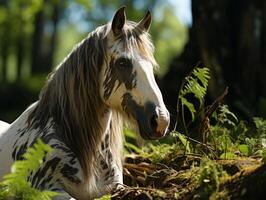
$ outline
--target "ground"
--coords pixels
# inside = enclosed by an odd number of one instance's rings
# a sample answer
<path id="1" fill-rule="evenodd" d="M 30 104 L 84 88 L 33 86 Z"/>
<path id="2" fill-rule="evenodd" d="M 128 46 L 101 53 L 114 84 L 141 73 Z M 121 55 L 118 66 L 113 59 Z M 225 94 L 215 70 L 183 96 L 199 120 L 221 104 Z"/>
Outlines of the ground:
<path id="1" fill-rule="evenodd" d="M 215 165 L 220 166 L 225 173 L 216 180 L 211 177 L 216 175 L 207 176 L 201 183 L 198 179 L 203 172 L 201 162 L 202 157 L 195 155 L 184 155 L 182 154 L 166 165 L 162 163 L 153 164 L 150 160 L 137 155 L 131 155 L 127 157 L 124 166 L 124 179 L 125 187 L 112 193 L 111 199 L 117 199 L 121 200 L 126 199 L 144 200 L 157 199 L 262 199 L 265 197 L 266 175 L 266 165 L 258 158 L 240 157 L 236 159 L 220 159 L 212 161 L 207 161 Z"/>

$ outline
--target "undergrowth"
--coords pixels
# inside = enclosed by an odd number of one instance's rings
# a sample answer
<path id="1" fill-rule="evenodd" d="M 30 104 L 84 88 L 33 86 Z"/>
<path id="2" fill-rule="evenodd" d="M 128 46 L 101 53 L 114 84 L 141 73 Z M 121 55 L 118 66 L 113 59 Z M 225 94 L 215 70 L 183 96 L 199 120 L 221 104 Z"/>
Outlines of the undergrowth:
<path id="1" fill-rule="evenodd" d="M 230 109 L 228 105 L 222 103 L 228 92 L 228 88 L 210 105 L 205 105 L 205 96 L 207 92 L 208 82 L 210 78 L 210 73 L 208 68 L 203 68 L 195 67 L 184 80 L 178 95 L 177 108 L 177 118 L 174 129 L 164 142 L 150 142 L 139 146 L 136 138 L 132 137 L 133 133 L 127 130 L 126 137 L 132 138 L 130 144 L 126 142 L 126 148 L 128 153 L 135 153 L 144 158 L 150 159 L 153 164 L 163 164 L 168 166 L 177 160 L 181 157 L 197 156 L 201 157 L 201 161 L 196 165 L 199 169 L 195 175 L 198 185 L 200 198 L 209 198 L 218 191 L 221 177 L 227 176 L 225 172 L 222 168 L 215 160 L 220 159 L 235 159 L 243 157 L 249 157 L 260 158 L 266 163 L 266 120 L 258 117 L 254 117 L 252 122 L 247 122 L 239 119 Z M 180 129 L 180 123 L 182 128 Z"/>
<path id="2" fill-rule="evenodd" d="M 203 199 L 209 198 L 214 192 L 218 192 L 219 187 L 220 183 L 220 178 L 225 176 L 227 175 L 225 171 L 223 170 L 221 166 L 214 161 L 206 157 L 203 157 L 200 164 L 198 173 L 196 175 L 196 179 L 197 183 L 199 186 L 199 194 L 201 194 L 200 198 L 201 197 Z"/>
<path id="3" fill-rule="evenodd" d="M 238 119 L 236 115 L 230 110 L 228 105 L 221 103 L 225 95 L 218 98 L 212 105 L 208 106 L 204 105 L 205 97 L 207 90 L 208 82 L 210 77 L 208 68 L 194 68 L 184 80 L 178 96 L 177 110 L 182 113 L 178 113 L 181 118 L 179 121 L 183 125 L 184 129 L 178 131 L 176 126 L 172 132 L 170 142 L 164 143 L 149 143 L 143 147 L 139 148 L 136 141 L 134 143 L 134 134 L 127 129 L 125 136 L 131 138 L 131 142 L 126 142 L 126 149 L 142 155 L 142 156 L 151 158 L 155 162 L 161 162 L 173 157 L 171 154 L 177 154 L 181 152 L 198 154 L 213 158 L 231 159 L 240 156 L 263 156 L 263 151 L 266 147 L 266 120 L 254 116 L 252 125 L 251 125 L 244 121 Z M 196 131 L 200 139 L 191 138 L 192 133 Z M 191 101 L 188 95 L 189 94 L 195 97 L 197 101 Z M 196 123 L 196 127 L 190 128 L 192 123 Z M 184 112 L 186 108 L 189 112 Z M 192 120 L 187 121 L 187 117 Z M 198 114 L 203 112 L 203 114 Z M 186 116 L 188 114 L 191 116 Z"/>

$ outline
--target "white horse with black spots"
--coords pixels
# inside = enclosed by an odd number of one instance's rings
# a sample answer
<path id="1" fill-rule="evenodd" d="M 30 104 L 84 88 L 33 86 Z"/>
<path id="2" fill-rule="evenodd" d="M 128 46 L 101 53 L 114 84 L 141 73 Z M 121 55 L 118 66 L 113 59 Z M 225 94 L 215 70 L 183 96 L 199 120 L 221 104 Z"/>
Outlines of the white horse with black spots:
<path id="1" fill-rule="evenodd" d="M 153 71 L 156 64 L 153 54 L 153 46 L 149 38 L 148 32 L 151 22 L 150 12 L 138 23 L 126 20 L 125 8 L 121 7 L 116 13 L 111 23 L 99 27 L 88 35 L 89 36 L 79 43 L 50 76 L 39 97 L 39 101 L 33 104 L 17 119 L 11 125 L 1 122 L 0 137 L 0 179 L 6 174 L 10 172 L 10 168 L 14 161 L 21 159 L 27 148 L 33 145 L 39 137 L 53 148 L 52 154 L 47 155 L 41 167 L 28 178 L 34 188 L 42 190 L 50 190 L 65 194 L 54 198 L 56 199 L 67 199 L 71 197 L 82 200 L 92 199 L 104 195 L 123 183 L 122 176 L 122 128 L 125 121 L 137 130 L 144 139 L 157 139 L 162 137 L 166 134 L 169 124 L 169 114 L 166 108 L 160 91 L 155 81 Z"/>

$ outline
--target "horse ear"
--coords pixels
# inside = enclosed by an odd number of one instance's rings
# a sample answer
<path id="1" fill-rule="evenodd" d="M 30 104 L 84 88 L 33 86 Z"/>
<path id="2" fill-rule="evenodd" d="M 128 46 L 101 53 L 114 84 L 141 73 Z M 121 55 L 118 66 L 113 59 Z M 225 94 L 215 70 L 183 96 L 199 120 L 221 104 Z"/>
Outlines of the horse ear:
<path id="1" fill-rule="evenodd" d="M 126 20 L 125 7 L 124 5 L 123 7 L 119 8 L 116 12 L 113 18 L 112 23 L 112 30 L 115 36 L 116 36 L 120 35 L 123 28 Z"/>
<path id="2" fill-rule="evenodd" d="M 148 10 L 144 18 L 139 22 L 137 26 L 138 26 L 140 30 L 145 31 L 149 32 L 147 31 L 149 31 L 152 19 L 151 18 L 151 12 Z"/>

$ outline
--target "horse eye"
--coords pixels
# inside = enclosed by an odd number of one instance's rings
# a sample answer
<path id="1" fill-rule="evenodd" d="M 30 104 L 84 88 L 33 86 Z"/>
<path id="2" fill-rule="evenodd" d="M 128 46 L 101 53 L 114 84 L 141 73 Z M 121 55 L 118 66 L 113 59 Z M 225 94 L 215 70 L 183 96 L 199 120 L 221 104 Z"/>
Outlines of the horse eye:
<path id="1" fill-rule="evenodd" d="M 131 67 L 131 61 L 129 59 L 125 58 L 119 58 L 118 60 L 117 58 L 116 65 L 116 66 L 122 69 L 129 68 Z"/>
<path id="2" fill-rule="evenodd" d="M 125 61 L 121 61 L 117 64 L 119 64 L 119 66 L 125 66 L 126 64 L 126 62 Z"/>

